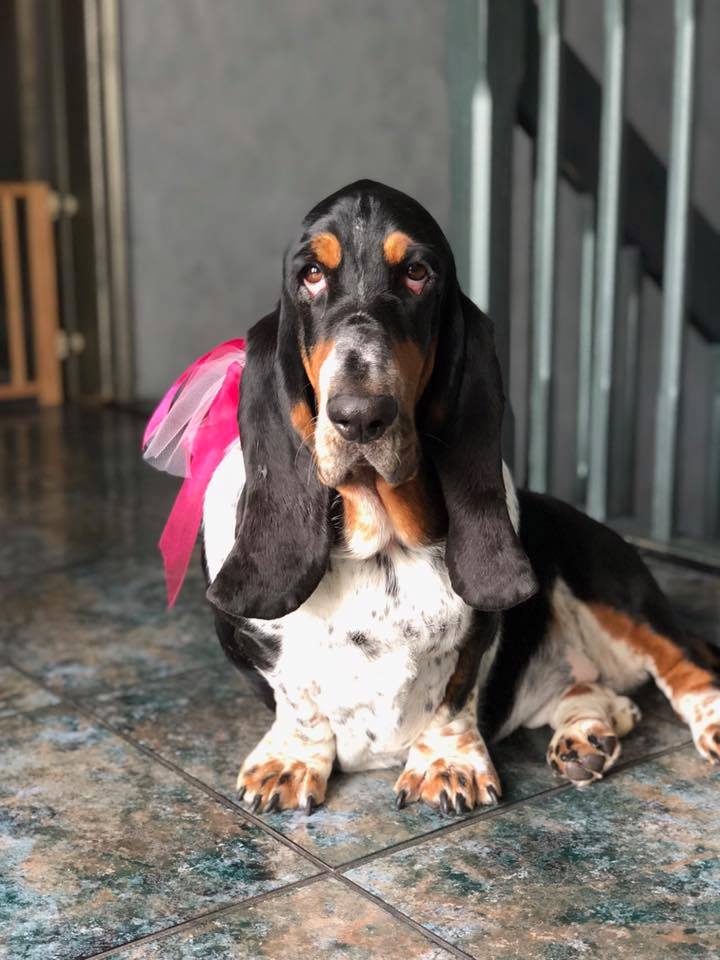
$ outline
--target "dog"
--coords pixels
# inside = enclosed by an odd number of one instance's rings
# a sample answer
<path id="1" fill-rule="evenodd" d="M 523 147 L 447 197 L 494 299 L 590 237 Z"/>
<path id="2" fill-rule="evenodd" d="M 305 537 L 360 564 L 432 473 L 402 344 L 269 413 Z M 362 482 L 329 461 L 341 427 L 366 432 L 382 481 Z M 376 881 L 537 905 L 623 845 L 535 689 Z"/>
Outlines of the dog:
<path id="1" fill-rule="evenodd" d="M 400 191 L 362 180 L 334 193 L 310 212 L 286 253 L 280 303 L 249 331 L 239 419 L 241 441 L 230 446 L 206 489 L 203 519 L 204 563 L 220 641 L 228 658 L 247 675 L 275 713 L 275 722 L 240 767 L 237 790 L 254 812 L 299 808 L 310 814 L 325 799 L 330 772 L 404 766 L 394 789 L 398 808 L 419 800 L 450 815 L 497 803 L 503 791 L 486 745 L 522 726 L 550 725 L 554 731 L 546 757 L 557 774 L 582 788 L 600 779 L 619 760 L 621 739 L 639 721 L 639 710 L 626 694 L 652 678 L 690 729 L 699 753 L 710 762 L 720 761 L 720 688 L 716 668 L 689 648 L 660 589 L 634 549 L 608 528 L 552 497 L 516 491 L 499 451 L 504 399 L 491 322 L 460 290 L 448 241 L 427 210 Z"/>

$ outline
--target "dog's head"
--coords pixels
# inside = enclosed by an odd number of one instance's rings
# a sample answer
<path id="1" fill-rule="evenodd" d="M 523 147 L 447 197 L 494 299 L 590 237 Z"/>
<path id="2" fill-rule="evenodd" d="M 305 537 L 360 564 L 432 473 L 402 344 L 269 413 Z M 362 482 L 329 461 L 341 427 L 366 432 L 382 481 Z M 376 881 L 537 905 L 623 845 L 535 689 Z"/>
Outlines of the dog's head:
<path id="1" fill-rule="evenodd" d="M 277 617 L 296 609 L 314 590 L 327 567 L 331 535 L 328 512 L 336 490 L 349 484 L 382 482 L 397 490 L 413 479 L 421 467 L 437 479 L 447 517 L 446 560 L 454 590 L 475 608 L 490 610 L 507 608 L 532 595 L 535 580 L 508 517 L 500 451 L 500 433 L 504 400 L 491 323 L 459 290 L 452 253 L 441 230 L 425 209 L 401 192 L 364 180 L 335 193 L 311 210 L 286 254 L 280 306 L 250 331 L 239 423 L 248 478 L 239 509 L 236 545 L 209 591 L 210 600 L 230 617 Z"/>

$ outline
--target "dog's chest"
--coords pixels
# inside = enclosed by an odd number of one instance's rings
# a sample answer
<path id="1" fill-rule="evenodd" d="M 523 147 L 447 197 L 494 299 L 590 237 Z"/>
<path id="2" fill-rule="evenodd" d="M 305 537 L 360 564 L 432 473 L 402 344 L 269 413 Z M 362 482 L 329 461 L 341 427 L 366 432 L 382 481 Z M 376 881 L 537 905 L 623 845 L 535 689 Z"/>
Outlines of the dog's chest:
<path id="1" fill-rule="evenodd" d="M 381 767 L 400 761 L 412 740 L 428 722 L 440 704 L 457 660 L 457 649 L 470 621 L 471 611 L 453 591 L 448 579 L 442 547 L 411 551 L 394 545 L 382 554 L 364 561 L 334 556 L 327 574 L 311 597 L 294 613 L 274 621 L 255 621 L 258 627 L 271 631 L 279 642 L 278 659 L 266 675 L 280 697 L 297 706 L 298 701 L 310 702 L 329 720 L 336 738 L 337 758 L 345 770 Z"/>

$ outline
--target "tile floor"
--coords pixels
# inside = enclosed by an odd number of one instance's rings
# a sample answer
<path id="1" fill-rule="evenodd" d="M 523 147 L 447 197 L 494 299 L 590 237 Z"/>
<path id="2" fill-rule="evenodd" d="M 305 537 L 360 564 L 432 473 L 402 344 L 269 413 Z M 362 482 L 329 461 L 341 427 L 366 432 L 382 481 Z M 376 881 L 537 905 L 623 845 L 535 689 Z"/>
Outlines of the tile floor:
<path id="1" fill-rule="evenodd" d="M 543 761 L 547 730 L 523 731 L 493 751 L 507 792 L 501 807 L 448 821 L 425 808 L 394 809 L 391 792 L 396 770 L 335 778 L 326 806 L 309 819 L 299 814 L 251 815 L 234 801 L 233 784 L 239 762 L 271 720 L 221 654 L 202 597 L 202 577 L 196 563 L 176 609 L 167 614 L 156 542 L 176 484 L 139 463 L 140 420 L 116 411 L 5 415 L 0 426 L 0 957 L 21 960 L 229 958 L 403 958 L 651 958 L 720 957 L 720 771 L 707 768 L 695 754 L 686 731 L 652 689 L 641 694 L 645 720 L 625 742 L 622 763 L 606 781 L 583 793 L 557 783 Z M 720 581 L 707 574 L 658 562 L 653 566 L 689 629 L 720 646 Z"/>

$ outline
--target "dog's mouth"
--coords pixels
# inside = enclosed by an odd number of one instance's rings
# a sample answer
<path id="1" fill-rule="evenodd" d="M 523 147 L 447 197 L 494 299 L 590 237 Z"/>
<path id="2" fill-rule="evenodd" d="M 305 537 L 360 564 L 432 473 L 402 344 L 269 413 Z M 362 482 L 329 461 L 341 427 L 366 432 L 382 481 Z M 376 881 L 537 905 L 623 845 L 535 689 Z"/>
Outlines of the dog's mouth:
<path id="1" fill-rule="evenodd" d="M 316 435 L 316 445 L 318 476 L 322 483 L 333 488 L 350 483 L 369 483 L 374 486 L 375 480 L 378 476 L 393 487 L 409 481 L 417 474 L 419 462 L 416 438 L 413 431 L 410 435 L 400 436 L 399 430 L 397 435 L 388 434 L 376 441 L 368 444 L 349 443 L 344 441 L 337 442 L 332 437 L 324 439 Z"/>

